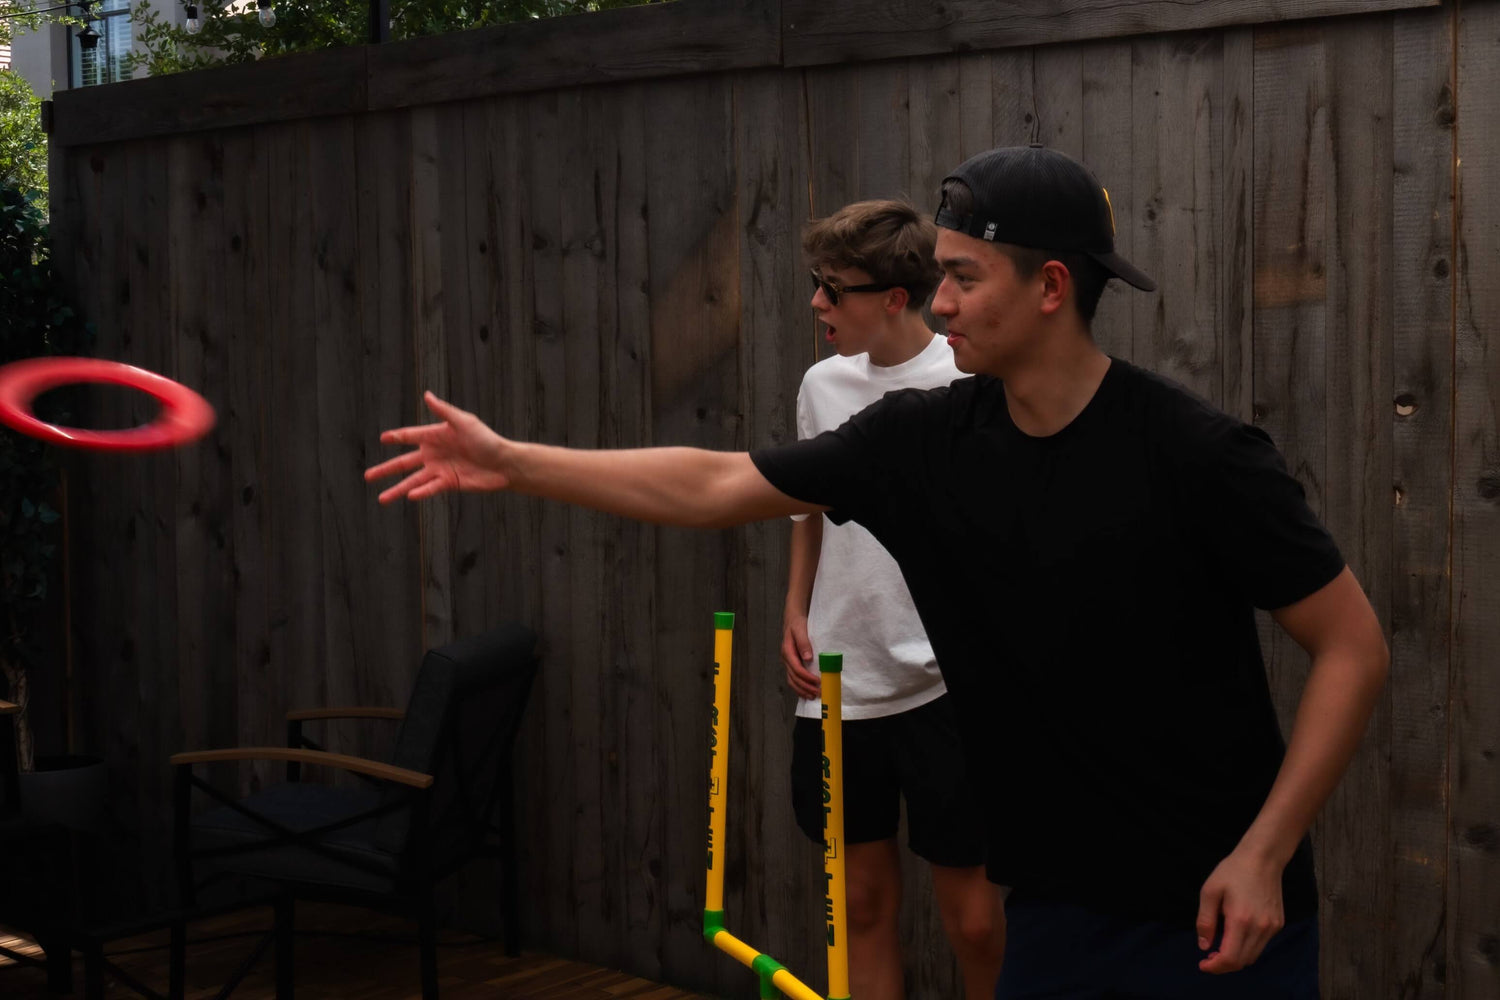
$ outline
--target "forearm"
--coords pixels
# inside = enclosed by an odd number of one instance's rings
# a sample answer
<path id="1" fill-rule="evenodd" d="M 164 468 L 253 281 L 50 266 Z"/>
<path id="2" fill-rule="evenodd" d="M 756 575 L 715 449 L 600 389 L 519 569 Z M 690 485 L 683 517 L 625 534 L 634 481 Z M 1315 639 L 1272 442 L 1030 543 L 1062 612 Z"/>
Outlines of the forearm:
<path id="1" fill-rule="evenodd" d="M 808 613 L 820 555 L 823 526 L 823 517 L 819 514 L 814 514 L 804 519 L 793 523 L 790 546 L 788 583 L 785 606 L 786 613 L 805 617 Z"/>
<path id="2" fill-rule="evenodd" d="M 727 526 L 818 509 L 781 494 L 760 475 L 746 454 L 677 447 L 621 450 L 585 450 L 507 441 L 497 460 L 513 491 L 583 506 L 646 522 L 706 528 Z"/>
<path id="3" fill-rule="evenodd" d="M 1285 759 L 1264 805 L 1241 841 L 1241 847 L 1284 867 L 1346 769 L 1364 733 L 1384 682 L 1388 657 L 1382 642 L 1378 649 L 1331 651 L 1315 658 L 1296 715 Z"/>

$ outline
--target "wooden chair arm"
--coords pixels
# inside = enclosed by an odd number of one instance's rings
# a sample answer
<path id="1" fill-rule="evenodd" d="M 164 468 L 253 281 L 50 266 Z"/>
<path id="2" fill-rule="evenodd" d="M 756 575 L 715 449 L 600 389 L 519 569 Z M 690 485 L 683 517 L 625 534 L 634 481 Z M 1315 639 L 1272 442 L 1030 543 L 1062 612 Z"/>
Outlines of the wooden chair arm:
<path id="1" fill-rule="evenodd" d="M 289 711 L 286 715 L 287 722 L 327 719 L 354 718 L 400 720 L 404 718 L 404 710 L 394 708 L 363 706 L 331 707 L 307 709 Z"/>
<path id="2" fill-rule="evenodd" d="M 277 760 L 334 767 L 421 789 L 429 788 L 434 780 L 431 775 L 355 756 L 307 749 L 282 747 L 242 747 L 238 748 L 186 752 L 175 754 L 169 759 L 173 766 L 189 766 L 201 763 L 253 760 Z"/>
<path id="3" fill-rule="evenodd" d="M 2 700 L 0 700 L 0 715 L 7 715 L 19 713 L 19 706 Z"/>

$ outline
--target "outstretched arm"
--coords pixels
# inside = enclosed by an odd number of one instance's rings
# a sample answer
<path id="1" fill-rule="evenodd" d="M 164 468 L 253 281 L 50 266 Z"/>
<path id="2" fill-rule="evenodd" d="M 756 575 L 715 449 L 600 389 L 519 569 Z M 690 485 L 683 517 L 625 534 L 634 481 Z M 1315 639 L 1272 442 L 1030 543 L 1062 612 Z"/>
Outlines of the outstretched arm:
<path id="1" fill-rule="evenodd" d="M 1206 949 L 1222 913 L 1224 934 L 1221 946 L 1199 964 L 1209 973 L 1230 972 L 1251 964 L 1284 921 L 1281 876 L 1295 849 L 1347 767 L 1361 739 L 1387 675 L 1389 653 L 1375 613 L 1351 571 L 1346 567 L 1335 579 L 1305 599 L 1273 612 L 1273 618 L 1313 658 L 1282 766 L 1262 808 L 1234 851 L 1216 868 L 1202 889 L 1197 926 L 1201 947 Z"/>
<path id="2" fill-rule="evenodd" d="M 411 446 L 412 450 L 366 470 L 365 479 L 371 481 L 401 474 L 406 478 L 380 493 L 380 502 L 389 503 L 401 498 L 419 500 L 452 490 L 481 491 L 506 490 L 571 503 L 647 522 L 695 527 L 721 527 L 790 514 L 819 512 L 824 508 L 793 499 L 775 488 L 757 470 L 747 454 L 688 448 L 658 448 L 603 451 L 573 449 L 512 441 L 497 434 L 475 416 L 427 392 L 424 401 L 441 422 L 384 431 L 381 443 Z"/>

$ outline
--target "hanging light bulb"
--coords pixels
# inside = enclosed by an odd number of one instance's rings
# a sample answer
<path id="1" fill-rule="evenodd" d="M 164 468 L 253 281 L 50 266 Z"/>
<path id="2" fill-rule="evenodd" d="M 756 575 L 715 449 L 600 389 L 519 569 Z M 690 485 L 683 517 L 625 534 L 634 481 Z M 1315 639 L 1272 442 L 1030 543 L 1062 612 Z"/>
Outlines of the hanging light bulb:
<path id="1" fill-rule="evenodd" d="M 197 35 L 202 28 L 202 23 L 198 15 L 198 10 L 196 5 L 190 3 L 185 5 L 186 20 L 185 27 L 189 34 Z"/>
<path id="2" fill-rule="evenodd" d="M 272 28 L 276 22 L 276 16 L 274 10 L 274 6 L 271 0 L 256 0 L 257 4 L 259 21 L 264 28 Z"/>

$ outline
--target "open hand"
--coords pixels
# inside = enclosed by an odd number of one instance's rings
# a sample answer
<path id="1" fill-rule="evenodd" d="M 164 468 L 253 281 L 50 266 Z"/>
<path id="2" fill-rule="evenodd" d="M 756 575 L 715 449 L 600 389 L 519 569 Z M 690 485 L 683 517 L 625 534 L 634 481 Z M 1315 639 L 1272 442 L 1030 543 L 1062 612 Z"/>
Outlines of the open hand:
<path id="1" fill-rule="evenodd" d="M 444 401 L 430 391 L 423 394 L 426 405 L 442 422 L 384 431 L 380 436 L 381 443 L 414 446 L 412 450 L 367 469 L 364 474 L 367 482 L 405 473 L 405 478 L 379 495 L 379 501 L 384 504 L 403 498 L 419 500 L 452 490 L 480 491 L 505 489 L 510 480 L 503 470 L 505 454 L 510 443 L 492 430 L 474 415 Z"/>

